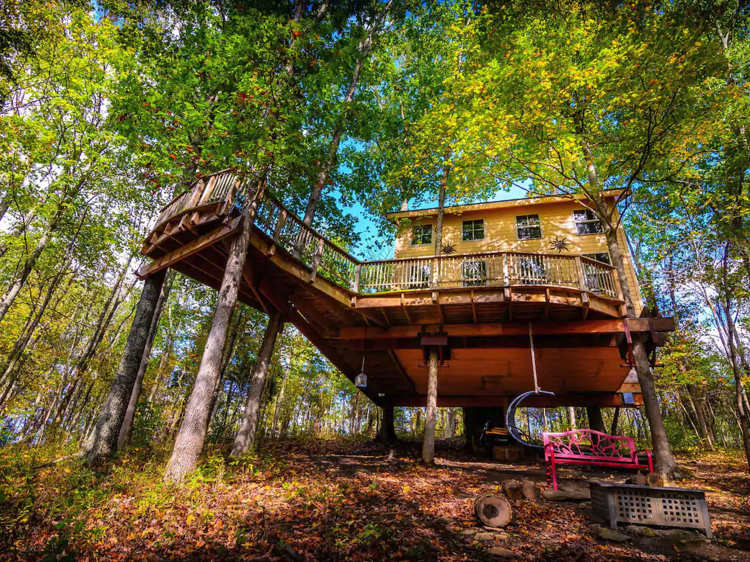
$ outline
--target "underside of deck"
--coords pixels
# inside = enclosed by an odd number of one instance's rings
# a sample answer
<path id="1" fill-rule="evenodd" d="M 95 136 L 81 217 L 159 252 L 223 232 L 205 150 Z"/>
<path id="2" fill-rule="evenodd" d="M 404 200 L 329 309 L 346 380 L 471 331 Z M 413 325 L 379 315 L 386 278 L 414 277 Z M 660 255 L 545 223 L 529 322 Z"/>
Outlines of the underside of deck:
<path id="1" fill-rule="evenodd" d="M 240 292 L 241 302 L 266 312 L 279 311 L 352 381 L 360 371 L 364 358 L 367 386 L 363 391 L 378 405 L 424 406 L 427 389 L 426 348 L 439 344 L 441 352 L 438 395 L 438 406 L 506 406 L 508 398 L 533 389 L 529 329 L 532 333 L 540 388 L 556 393 L 556 397 L 538 397 L 539 406 L 598 404 L 602 406 L 624 405 L 622 392 L 640 392 L 637 382 L 628 382 L 628 338 L 632 333 L 647 332 L 650 349 L 660 344 L 660 333 L 674 329 L 672 319 L 659 318 L 622 321 L 623 300 L 577 288 L 548 285 L 516 285 L 422 288 L 363 294 L 321 275 L 314 259 L 312 266 L 280 245 L 276 236 L 256 220 Z M 238 231 L 240 216 L 223 201 L 199 205 L 163 218 L 144 244 L 143 253 L 154 261 L 138 272 L 143 278 L 167 266 L 217 290 L 221 285 L 231 237 Z"/>

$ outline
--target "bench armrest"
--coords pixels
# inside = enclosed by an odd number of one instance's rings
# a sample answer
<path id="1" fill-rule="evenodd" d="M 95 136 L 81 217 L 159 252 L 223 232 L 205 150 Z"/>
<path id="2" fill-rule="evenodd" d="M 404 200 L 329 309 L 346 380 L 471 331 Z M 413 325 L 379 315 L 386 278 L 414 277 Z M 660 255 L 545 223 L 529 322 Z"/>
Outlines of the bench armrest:
<path id="1" fill-rule="evenodd" d="M 637 460 L 637 455 L 640 453 L 645 453 L 647 456 L 649 466 L 649 470 L 652 474 L 653 470 L 653 465 L 652 456 L 650 450 L 646 449 L 640 449 L 635 451 L 634 450 L 633 456 L 634 460 Z"/>

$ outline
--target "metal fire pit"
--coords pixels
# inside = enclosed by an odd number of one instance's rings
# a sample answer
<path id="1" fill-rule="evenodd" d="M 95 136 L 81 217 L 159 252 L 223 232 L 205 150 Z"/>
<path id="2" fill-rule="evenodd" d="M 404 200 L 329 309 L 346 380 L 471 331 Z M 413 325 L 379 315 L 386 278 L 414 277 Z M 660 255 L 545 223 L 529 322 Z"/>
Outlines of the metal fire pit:
<path id="1" fill-rule="evenodd" d="M 598 482 L 590 482 L 590 486 L 592 510 L 594 517 L 604 522 L 608 522 L 610 527 L 615 529 L 618 522 L 623 523 L 695 529 L 702 529 L 709 539 L 713 537 L 704 491 L 665 487 L 656 487 Z"/>

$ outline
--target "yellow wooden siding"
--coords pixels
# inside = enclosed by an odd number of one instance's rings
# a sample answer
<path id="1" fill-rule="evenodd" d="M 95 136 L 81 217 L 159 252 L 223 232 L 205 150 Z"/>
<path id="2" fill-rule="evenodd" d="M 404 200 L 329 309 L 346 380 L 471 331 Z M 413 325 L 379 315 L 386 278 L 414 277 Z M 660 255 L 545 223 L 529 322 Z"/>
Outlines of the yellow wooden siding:
<path id="1" fill-rule="evenodd" d="M 583 209 L 580 205 L 574 202 L 564 202 L 533 204 L 521 204 L 508 208 L 476 210 L 460 213 L 446 213 L 444 219 L 443 244 L 453 244 L 457 254 L 464 254 L 494 251 L 507 251 L 557 253 L 551 246 L 556 238 L 565 238 L 568 242 L 568 251 L 563 254 L 588 254 L 609 252 L 604 234 L 581 235 L 577 234 L 573 211 Z M 421 257 L 435 255 L 435 228 L 436 218 L 432 216 L 413 220 L 411 224 L 431 224 L 433 229 L 433 244 L 419 245 L 410 245 L 411 228 L 404 228 L 398 233 L 395 249 L 395 257 L 400 258 Z M 538 214 L 540 217 L 542 239 L 518 240 L 516 226 L 516 216 Z M 634 305 L 639 314 L 642 307 L 641 297 L 630 254 L 625 239 L 624 231 L 620 228 L 618 234 L 621 249 L 623 253 L 630 289 L 635 301 Z M 483 219 L 485 223 L 485 236 L 483 240 L 475 241 L 462 241 L 462 221 Z"/>

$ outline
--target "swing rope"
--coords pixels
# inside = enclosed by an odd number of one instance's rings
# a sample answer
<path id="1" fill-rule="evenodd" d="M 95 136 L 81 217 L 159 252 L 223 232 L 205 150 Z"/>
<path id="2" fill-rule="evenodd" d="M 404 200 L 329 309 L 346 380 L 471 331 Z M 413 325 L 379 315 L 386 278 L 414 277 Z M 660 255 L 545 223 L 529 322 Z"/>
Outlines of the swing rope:
<path id="1" fill-rule="evenodd" d="M 528 326 L 529 328 L 530 348 L 531 354 L 532 368 L 534 383 L 534 393 L 538 395 L 540 388 L 538 385 L 537 370 L 535 356 L 535 350 L 534 346 L 533 333 L 532 322 L 529 322 Z"/>
<path id="2" fill-rule="evenodd" d="M 506 427 L 514 440 L 521 444 L 531 448 L 542 449 L 542 447 L 529 441 L 529 436 L 516 426 L 515 414 L 517 409 L 523 400 L 532 395 L 545 395 L 554 396 L 554 393 L 542 390 L 539 388 L 534 344 L 532 323 L 529 321 L 529 332 L 533 379 L 534 381 L 534 390 L 523 393 L 514 399 L 509 406 L 506 415 Z"/>

